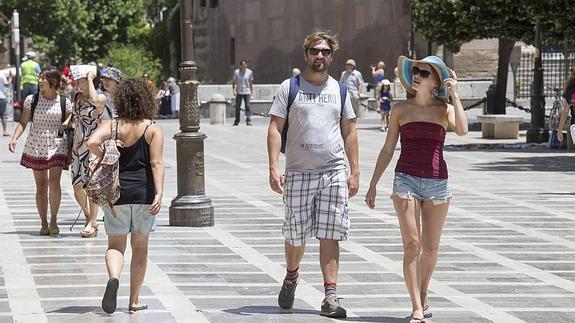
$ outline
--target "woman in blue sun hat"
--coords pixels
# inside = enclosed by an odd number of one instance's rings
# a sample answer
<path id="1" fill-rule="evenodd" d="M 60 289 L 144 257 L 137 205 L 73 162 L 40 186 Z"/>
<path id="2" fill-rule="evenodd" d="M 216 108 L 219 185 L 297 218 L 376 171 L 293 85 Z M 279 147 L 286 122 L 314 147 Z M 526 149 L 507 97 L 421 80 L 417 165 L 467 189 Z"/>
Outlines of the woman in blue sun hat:
<path id="1" fill-rule="evenodd" d="M 455 72 L 449 69 L 439 57 L 429 56 L 421 60 L 412 60 L 400 55 L 398 62 L 399 79 L 407 92 L 414 96 L 410 99 L 395 104 L 391 116 L 385 143 L 380 152 L 365 200 L 370 209 L 375 207 L 376 189 L 378 181 L 392 159 L 397 142 L 401 138 L 401 153 L 395 169 L 392 199 L 399 223 L 402 236 L 404 253 L 403 262 L 404 277 L 412 304 L 412 315 L 410 323 L 421 323 L 432 316 L 427 301 L 428 286 L 437 261 L 437 252 L 444 223 L 452 196 L 448 188 L 448 177 L 447 166 L 443 158 L 443 149 L 447 127 L 451 128 L 457 135 L 462 136 L 468 132 L 468 123 L 457 91 L 457 78 Z"/>

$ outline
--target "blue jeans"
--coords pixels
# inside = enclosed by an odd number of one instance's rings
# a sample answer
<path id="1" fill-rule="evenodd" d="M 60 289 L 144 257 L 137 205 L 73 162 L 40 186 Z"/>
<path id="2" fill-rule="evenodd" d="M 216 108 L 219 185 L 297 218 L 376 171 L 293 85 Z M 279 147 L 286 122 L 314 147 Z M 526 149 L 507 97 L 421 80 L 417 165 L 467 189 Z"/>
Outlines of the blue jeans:
<path id="1" fill-rule="evenodd" d="M 27 83 L 25 84 L 23 84 L 22 101 L 23 102 L 29 95 L 36 94 L 38 91 L 38 85 Z"/>
<path id="2" fill-rule="evenodd" d="M 235 111 L 235 119 L 234 124 L 239 124 L 240 120 L 240 110 L 242 98 L 244 100 L 246 117 L 246 122 L 251 122 L 251 118 L 250 99 L 250 95 L 248 94 L 237 94 L 236 98 Z"/>

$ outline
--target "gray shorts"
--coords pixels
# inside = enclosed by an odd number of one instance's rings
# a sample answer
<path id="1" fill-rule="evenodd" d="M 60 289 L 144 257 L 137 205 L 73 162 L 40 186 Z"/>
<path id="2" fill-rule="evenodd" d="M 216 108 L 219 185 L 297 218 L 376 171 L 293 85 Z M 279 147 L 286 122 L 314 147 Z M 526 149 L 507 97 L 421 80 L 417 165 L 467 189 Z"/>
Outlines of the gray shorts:
<path id="1" fill-rule="evenodd" d="M 149 205 L 145 204 L 126 204 L 124 205 L 118 205 L 114 206 L 117 216 L 114 217 L 109 207 L 102 207 L 104 214 L 104 222 L 107 235 L 124 235 L 130 233 L 148 234 L 155 231 L 156 221 L 156 217 L 150 214 L 148 210 Z"/>
<path id="2" fill-rule="evenodd" d="M 348 212 L 348 200 L 347 173 L 345 169 L 326 171 L 315 173 L 308 173 L 293 171 L 287 171 L 284 189 L 285 219 L 282 230 L 285 239 L 293 246 L 302 246 L 307 238 L 314 237 L 321 239 L 325 239 L 342 241 L 348 239 L 350 223 Z"/>
<path id="3" fill-rule="evenodd" d="M 449 190 L 447 179 L 433 179 L 423 178 L 399 172 L 395 172 L 395 175 L 393 183 L 393 195 L 390 197 L 397 196 L 403 199 L 411 199 L 412 197 L 423 201 L 432 201 L 434 205 L 446 203 L 453 197 Z"/>

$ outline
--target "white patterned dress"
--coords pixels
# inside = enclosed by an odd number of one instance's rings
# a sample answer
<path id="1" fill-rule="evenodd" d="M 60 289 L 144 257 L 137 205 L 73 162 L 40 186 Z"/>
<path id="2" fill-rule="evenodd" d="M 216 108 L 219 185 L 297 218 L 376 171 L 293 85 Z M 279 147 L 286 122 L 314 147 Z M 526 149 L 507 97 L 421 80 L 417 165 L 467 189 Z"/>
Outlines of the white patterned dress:
<path id="1" fill-rule="evenodd" d="M 35 170 L 46 170 L 55 167 L 65 167 L 67 164 L 67 141 L 65 137 L 58 137 L 58 128 L 62 123 L 62 113 L 59 94 L 54 100 L 49 100 L 39 95 L 38 102 L 34 113 L 32 125 L 25 144 L 20 164 L 25 167 Z M 31 110 L 31 106 L 33 99 L 33 95 L 29 95 L 24 102 L 24 109 Z M 70 100 L 66 98 L 66 113 L 72 112 L 72 105 Z"/>
<path id="2" fill-rule="evenodd" d="M 88 168 L 91 154 L 85 144 L 85 142 L 97 128 L 101 114 L 97 109 L 95 105 L 89 101 L 84 101 L 80 104 L 76 103 L 74 105 L 74 141 L 72 155 L 72 162 L 70 166 L 72 181 L 73 185 L 81 184 L 85 183 Z"/>

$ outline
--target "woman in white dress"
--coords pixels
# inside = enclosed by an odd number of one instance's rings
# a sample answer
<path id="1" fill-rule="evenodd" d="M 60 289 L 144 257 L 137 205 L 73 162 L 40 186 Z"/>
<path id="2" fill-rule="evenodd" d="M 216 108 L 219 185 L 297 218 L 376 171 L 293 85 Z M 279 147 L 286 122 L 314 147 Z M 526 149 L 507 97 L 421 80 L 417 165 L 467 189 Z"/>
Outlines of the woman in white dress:
<path id="1" fill-rule="evenodd" d="M 47 236 L 47 235 L 56 236 L 60 233 L 57 224 L 57 217 L 61 200 L 61 191 L 60 180 L 62 171 L 68 164 L 67 138 L 63 136 L 64 131 L 68 126 L 71 120 L 72 110 L 72 104 L 68 98 L 60 98 L 59 91 L 61 74 L 56 68 L 48 68 L 39 75 L 39 93 L 35 100 L 35 95 L 29 95 L 25 100 L 21 118 L 15 129 L 9 148 L 10 152 L 15 152 L 17 141 L 24 131 L 29 121 L 34 121 L 26 141 L 21 159 L 21 165 L 33 170 L 36 187 L 36 205 L 41 221 L 40 235 Z M 50 207 L 51 218 L 49 224 L 47 219 L 48 203 Z M 32 116 L 32 107 L 35 101 L 35 108 Z M 64 109 L 65 117 L 61 116 Z"/>

